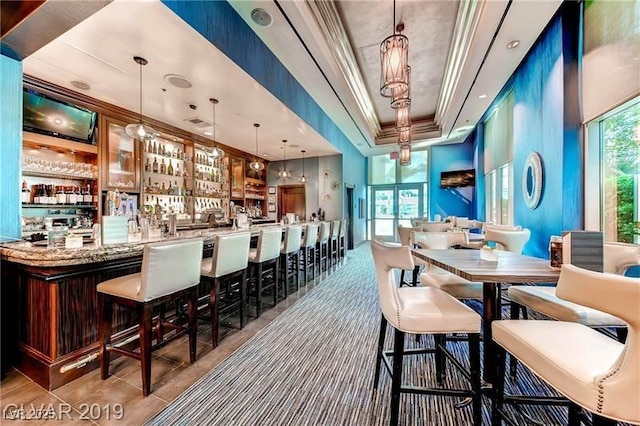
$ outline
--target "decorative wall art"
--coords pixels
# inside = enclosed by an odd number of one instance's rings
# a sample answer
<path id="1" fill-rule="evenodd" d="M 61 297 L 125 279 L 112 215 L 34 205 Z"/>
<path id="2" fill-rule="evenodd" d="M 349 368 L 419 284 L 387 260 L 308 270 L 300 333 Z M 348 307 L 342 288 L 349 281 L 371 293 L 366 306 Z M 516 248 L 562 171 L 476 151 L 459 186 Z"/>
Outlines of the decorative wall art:
<path id="1" fill-rule="evenodd" d="M 523 171 L 522 182 L 523 197 L 526 206 L 531 209 L 536 209 L 538 206 L 541 198 L 544 182 L 544 178 L 542 161 L 540 155 L 536 152 L 532 152 L 527 158 Z"/>

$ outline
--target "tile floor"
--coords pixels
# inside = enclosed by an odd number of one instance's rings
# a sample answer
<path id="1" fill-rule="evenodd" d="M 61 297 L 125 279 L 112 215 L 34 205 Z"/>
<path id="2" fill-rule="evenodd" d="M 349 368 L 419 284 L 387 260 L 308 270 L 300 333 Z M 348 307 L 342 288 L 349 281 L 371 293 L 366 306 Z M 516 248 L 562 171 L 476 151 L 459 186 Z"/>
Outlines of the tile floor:
<path id="1" fill-rule="evenodd" d="M 141 425 L 209 371 L 218 365 L 243 344 L 313 288 L 320 278 L 316 279 L 274 307 L 264 311 L 259 318 L 250 319 L 242 330 L 233 330 L 224 335 L 216 349 L 211 348 L 211 328 L 200 323 L 198 328 L 197 361 L 189 365 L 188 336 L 172 342 L 154 352 L 152 356 L 152 394 L 145 398 L 142 394 L 139 362 L 131 358 L 121 357 L 111 361 L 110 368 L 111 376 L 106 380 L 101 380 L 99 368 L 74 381 L 52 391 L 47 391 L 13 368 L 0 383 L 0 424 L 13 426 L 24 425 L 62 425 L 91 424 L 108 425 L 112 424 Z M 31 417 L 34 409 L 40 409 L 39 420 L 24 420 L 11 418 L 16 408 L 24 410 L 24 415 Z"/>

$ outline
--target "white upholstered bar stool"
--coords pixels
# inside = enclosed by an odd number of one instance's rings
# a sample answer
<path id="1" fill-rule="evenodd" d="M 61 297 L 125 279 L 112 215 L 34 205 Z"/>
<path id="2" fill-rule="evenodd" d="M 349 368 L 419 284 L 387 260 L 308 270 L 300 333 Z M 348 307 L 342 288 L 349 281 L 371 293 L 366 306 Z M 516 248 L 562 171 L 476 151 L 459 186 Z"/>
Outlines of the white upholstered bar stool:
<path id="1" fill-rule="evenodd" d="M 303 269 L 304 285 L 308 282 L 308 273 L 310 268 L 312 273 L 311 276 L 313 280 L 316 275 L 315 251 L 316 249 L 316 244 L 318 240 L 318 232 L 320 225 L 311 223 L 306 226 L 300 249 L 301 255 L 300 264 Z"/>
<path id="2" fill-rule="evenodd" d="M 339 238 L 340 220 L 335 220 L 331 222 L 331 228 L 329 240 L 330 250 L 330 264 L 333 265 L 338 263 L 339 242 Z"/>
<path id="3" fill-rule="evenodd" d="M 481 282 L 473 282 L 435 266 L 428 264 L 420 276 L 420 282 L 422 286 L 438 288 L 458 299 L 482 299 L 483 285 Z M 417 247 L 424 249 L 450 249 L 454 246 L 468 243 L 467 234 L 463 232 L 416 232 L 414 235 L 414 242 Z"/>
<path id="4" fill-rule="evenodd" d="M 397 228 L 398 237 L 400 241 L 400 245 L 408 247 L 413 248 L 413 244 L 412 239 L 414 233 L 423 231 L 421 227 L 404 227 L 400 225 Z M 417 279 L 419 272 L 419 267 L 427 264 L 420 259 L 414 258 L 414 263 L 415 265 L 412 271 L 412 280 L 411 285 L 416 286 L 417 284 Z M 409 283 L 405 281 L 405 272 L 407 272 L 402 269 L 400 279 L 400 285 L 409 284 Z"/>
<path id="5" fill-rule="evenodd" d="M 175 329 L 178 334 L 188 333 L 190 362 L 195 362 L 196 355 L 197 299 L 197 288 L 200 281 L 200 261 L 202 257 L 203 244 L 202 239 L 167 243 L 149 244 L 144 247 L 141 272 L 120 277 L 105 281 L 97 285 L 100 332 L 100 354 L 101 376 L 103 380 L 109 377 L 110 352 L 113 352 L 139 360 L 141 363 L 143 396 L 149 396 L 151 389 L 152 318 L 154 307 L 186 296 L 188 303 L 188 320 L 186 328 L 168 321 L 160 326 Z M 139 314 L 140 319 L 139 330 L 140 348 L 139 352 L 130 351 L 112 343 L 113 311 L 114 304 L 133 309 Z M 158 341 L 156 346 L 164 342 Z"/>
<path id="6" fill-rule="evenodd" d="M 472 397 L 473 424 L 479 426 L 481 422 L 481 401 L 479 339 L 480 327 L 480 316 L 468 307 L 439 289 L 426 287 L 398 287 L 393 269 L 412 269 L 414 265 L 409 246 L 390 246 L 372 240 L 371 245 L 376 270 L 378 291 L 382 314 L 376 361 L 374 387 L 378 386 L 382 361 L 392 376 L 391 425 L 398 425 L 401 393 L 412 393 Z M 432 388 L 418 387 L 402 387 L 403 356 L 420 353 L 435 353 L 436 376 L 439 387 Z M 453 361 L 453 357 L 446 349 L 444 337 L 448 333 L 467 333 L 469 340 L 470 371 L 462 369 L 459 361 Z M 447 359 L 452 360 L 452 365 L 460 370 L 461 374 L 471 381 L 471 389 L 443 389 L 445 365 Z M 405 333 L 426 334 L 433 334 L 436 344 L 432 349 L 404 350 Z M 394 344 L 393 351 L 384 351 L 384 344 L 387 322 L 394 326 Z M 394 356 L 392 366 L 388 356 Z"/>
<path id="7" fill-rule="evenodd" d="M 452 231 L 454 226 L 453 222 L 424 222 L 419 225 L 422 231 L 429 232 L 443 232 Z"/>
<path id="8" fill-rule="evenodd" d="M 316 251 L 318 260 L 319 274 L 322 275 L 322 271 L 328 269 L 329 249 L 329 240 L 331 224 L 330 222 L 321 222 Z M 324 259 L 324 270 L 322 265 Z"/>
<path id="9" fill-rule="evenodd" d="M 299 255 L 301 243 L 302 231 L 302 227 L 299 225 L 288 225 L 285 231 L 284 241 L 281 243 L 280 252 L 280 265 L 282 277 L 282 282 L 284 289 L 284 297 L 286 298 L 289 293 L 289 281 L 290 277 L 295 278 L 296 291 L 299 287 Z"/>
<path id="10" fill-rule="evenodd" d="M 220 315 L 235 311 L 239 312 L 241 330 L 244 326 L 244 308 L 246 297 L 246 291 L 247 269 L 251 235 L 248 231 L 215 236 L 213 254 L 211 258 L 203 258 L 201 264 L 201 280 L 211 282 L 210 295 L 210 305 L 212 332 L 212 342 L 213 348 L 217 347 Z"/>
<path id="11" fill-rule="evenodd" d="M 619 318 L 628 325 L 629 334 L 626 343 L 621 343 L 585 325 L 573 322 L 541 320 L 499 320 L 492 323 L 493 339 L 498 346 L 498 371 L 496 383 L 496 396 L 493 409 L 493 425 L 499 425 L 504 415 L 503 404 L 515 401 L 504 394 L 505 351 L 510 353 L 535 374 L 569 400 L 569 426 L 580 425 L 580 408 L 593 413 L 593 426 L 614 425 L 618 421 L 640 425 L 640 310 L 637 305 L 640 300 L 640 279 L 590 271 L 571 265 L 563 265 L 557 287 L 556 296 L 570 302 L 604 312 Z"/>
<path id="12" fill-rule="evenodd" d="M 259 317 L 262 309 L 262 294 L 267 290 L 272 289 L 273 295 L 274 307 L 277 303 L 278 293 L 279 258 L 282 235 L 282 228 L 260 229 L 256 248 L 251 248 L 249 252 L 249 271 L 250 281 L 255 284 L 252 289 L 255 295 L 256 311 L 256 316 Z M 264 280 L 264 274 L 271 271 L 272 279 L 270 284 L 265 285 Z"/>
<path id="13" fill-rule="evenodd" d="M 627 331 L 626 324 L 623 320 L 607 313 L 584 306 L 559 298 L 556 293 L 556 286 L 537 286 L 511 286 L 508 290 L 508 295 L 511 302 L 511 319 L 518 319 L 521 311 L 524 318 L 527 318 L 527 309 L 531 309 L 559 321 L 575 322 L 598 329 L 611 328 L 616 329 L 618 340 L 623 342 L 626 338 Z M 603 267 L 605 273 L 624 275 L 631 266 L 640 266 L 640 246 L 635 244 L 615 243 L 605 243 L 603 249 L 604 260 Z M 513 357 L 510 367 L 510 375 L 515 377 L 517 365 Z"/>
<path id="14" fill-rule="evenodd" d="M 340 227 L 338 239 L 339 243 L 339 259 L 342 260 L 346 255 L 346 243 L 347 245 L 346 236 L 346 230 L 348 223 L 346 219 L 342 219 L 340 223 Z"/>

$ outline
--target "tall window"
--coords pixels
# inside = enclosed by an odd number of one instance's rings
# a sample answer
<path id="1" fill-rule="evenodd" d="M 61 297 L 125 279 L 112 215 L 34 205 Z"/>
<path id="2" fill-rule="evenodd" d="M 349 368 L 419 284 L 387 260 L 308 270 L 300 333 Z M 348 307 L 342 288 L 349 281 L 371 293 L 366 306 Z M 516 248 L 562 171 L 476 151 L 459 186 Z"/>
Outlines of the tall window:
<path id="1" fill-rule="evenodd" d="M 513 169 L 512 165 L 513 159 L 513 115 L 514 97 L 512 91 L 506 97 L 495 109 L 485 123 L 485 142 L 484 159 L 485 173 L 486 220 L 497 224 L 513 224 Z"/>
<path id="2" fill-rule="evenodd" d="M 640 243 L 640 214 L 639 210 L 640 180 L 640 98 L 637 98 L 588 123 L 589 145 L 590 143 L 589 171 L 599 170 L 599 174 L 600 228 L 604 233 L 605 240 L 633 243 Z M 591 200 L 595 199 L 595 194 L 591 194 Z M 586 210 L 589 215 L 589 203 Z"/>

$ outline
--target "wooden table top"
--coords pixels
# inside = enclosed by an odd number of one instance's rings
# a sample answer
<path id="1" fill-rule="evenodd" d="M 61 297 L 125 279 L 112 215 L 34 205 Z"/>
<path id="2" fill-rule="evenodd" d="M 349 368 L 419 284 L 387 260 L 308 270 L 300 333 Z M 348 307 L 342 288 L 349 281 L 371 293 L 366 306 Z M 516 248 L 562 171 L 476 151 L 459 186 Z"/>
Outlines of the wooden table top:
<path id="1" fill-rule="evenodd" d="M 558 282 L 560 271 L 550 269 L 548 260 L 503 251 L 499 251 L 499 259 L 496 263 L 480 259 L 480 250 L 451 250 L 413 249 L 412 253 L 416 257 L 471 281 L 480 282 L 494 282 L 525 283 L 529 282 L 548 283 Z"/>

